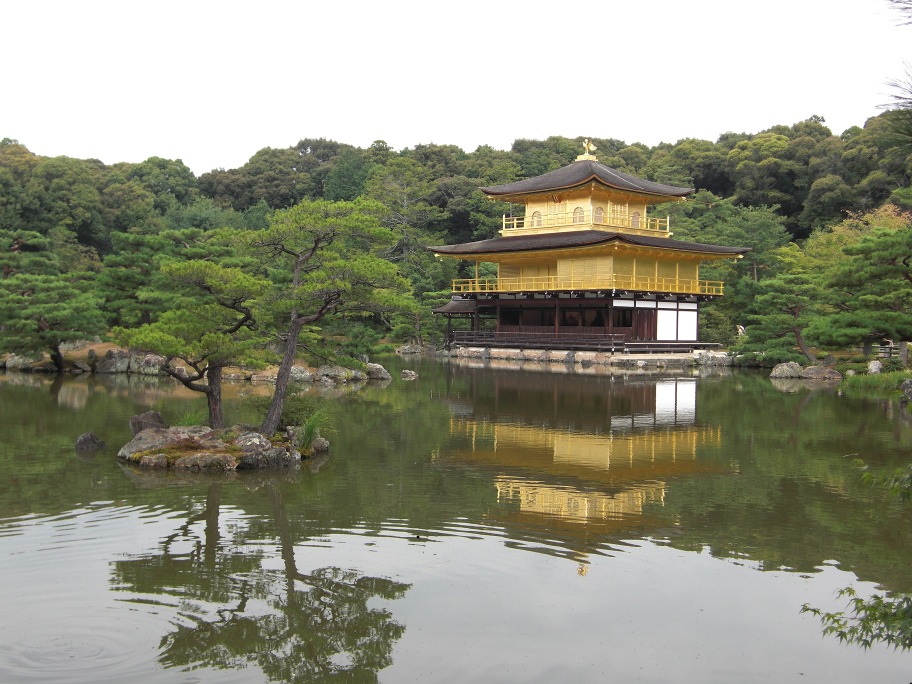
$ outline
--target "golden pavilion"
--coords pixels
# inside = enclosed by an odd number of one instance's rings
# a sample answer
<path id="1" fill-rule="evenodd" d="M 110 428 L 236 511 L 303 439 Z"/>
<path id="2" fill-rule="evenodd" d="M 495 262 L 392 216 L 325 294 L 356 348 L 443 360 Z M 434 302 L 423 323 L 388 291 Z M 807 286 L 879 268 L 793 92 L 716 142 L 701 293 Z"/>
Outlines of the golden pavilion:
<path id="1" fill-rule="evenodd" d="M 475 277 L 453 281 L 451 301 L 434 311 L 448 317 L 447 343 L 451 345 L 506 346 L 624 351 L 691 350 L 699 346 L 698 314 L 700 303 L 723 294 L 723 282 L 699 279 L 700 262 L 740 257 L 750 249 L 673 240 L 669 218 L 649 215 L 650 205 L 685 199 L 694 190 L 644 180 L 605 166 L 592 154 L 593 146 L 586 140 L 584 153 L 569 165 L 530 179 L 480 189 L 491 199 L 525 206 L 520 216 L 504 216 L 501 237 L 469 243 L 429 247 L 438 256 L 475 262 Z M 468 317 L 470 330 L 452 331 L 452 317 Z M 496 264 L 496 277 L 479 277 L 479 263 Z"/>

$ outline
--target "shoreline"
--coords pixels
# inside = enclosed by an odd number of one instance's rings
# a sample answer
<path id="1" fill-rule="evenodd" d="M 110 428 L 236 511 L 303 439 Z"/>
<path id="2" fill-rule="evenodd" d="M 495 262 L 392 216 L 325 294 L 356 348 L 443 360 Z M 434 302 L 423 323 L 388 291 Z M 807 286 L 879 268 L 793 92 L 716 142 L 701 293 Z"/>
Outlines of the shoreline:
<path id="1" fill-rule="evenodd" d="M 729 368 L 733 366 L 733 357 L 725 353 L 702 350 L 686 353 L 660 353 L 614 354 L 605 352 L 509 348 L 459 347 L 454 350 L 436 354 L 468 367 L 514 369 L 597 375 L 628 371 L 677 371 L 684 372 L 699 368 Z"/>

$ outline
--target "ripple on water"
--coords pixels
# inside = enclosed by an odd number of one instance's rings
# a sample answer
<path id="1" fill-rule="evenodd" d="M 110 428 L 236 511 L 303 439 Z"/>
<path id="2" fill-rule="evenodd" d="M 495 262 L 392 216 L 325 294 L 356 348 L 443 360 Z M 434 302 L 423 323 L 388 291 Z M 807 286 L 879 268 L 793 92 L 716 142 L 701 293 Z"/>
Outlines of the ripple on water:
<path id="1" fill-rule="evenodd" d="M 150 657 L 154 655 L 158 642 L 156 635 L 166 634 L 170 628 L 169 616 L 162 614 L 145 614 L 141 616 L 142 626 L 129 627 L 113 608 L 109 607 L 78 615 L 78 621 L 70 618 L 61 624 L 48 624 L 42 634 L 30 629 L 30 635 L 0 645 L 0 669 L 3 673 L 3 681 L 24 682 L 33 681 L 37 682 L 66 681 L 70 684 L 81 682 L 124 681 L 135 677 L 138 672 L 149 669 Z"/>
<path id="2" fill-rule="evenodd" d="M 176 610 L 169 606 L 124 609 L 124 600 L 131 596 L 111 591 L 111 559 L 144 551 L 159 538 L 162 529 L 169 528 L 173 511 L 139 506 L 115 506 L 104 504 L 94 504 L 53 515 L 33 515 L 0 521 L 0 566 L 7 566 L 7 575 L 16 575 L 16 583 L 0 587 L 0 682 L 69 682 L 125 681 L 156 670 L 155 657 L 162 636 L 171 631 Z"/>

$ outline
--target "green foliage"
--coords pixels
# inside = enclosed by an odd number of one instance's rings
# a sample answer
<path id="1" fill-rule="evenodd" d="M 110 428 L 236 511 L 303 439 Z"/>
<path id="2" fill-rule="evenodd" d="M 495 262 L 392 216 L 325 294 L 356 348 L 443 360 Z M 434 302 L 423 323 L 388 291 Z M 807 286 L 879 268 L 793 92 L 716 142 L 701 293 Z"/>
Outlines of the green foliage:
<path id="1" fill-rule="evenodd" d="M 346 340 L 340 348 L 340 352 L 351 357 L 356 357 L 373 353 L 382 336 L 381 334 L 367 325 L 359 322 L 354 324 L 348 331 Z"/>
<path id="2" fill-rule="evenodd" d="M 806 364 L 808 359 L 796 350 L 793 343 L 785 338 L 771 339 L 764 345 L 753 345 L 747 342 L 734 346 L 733 351 L 738 354 L 737 361 L 739 365 L 746 367 L 772 367 L 780 363 L 791 362 Z M 761 347 L 759 351 L 755 350 L 757 346 Z"/>
<path id="3" fill-rule="evenodd" d="M 706 342 L 717 343 L 727 347 L 731 346 L 737 342 L 737 325 L 739 325 L 731 312 L 713 302 L 708 305 L 702 306 L 699 312 L 699 323 L 700 339 Z"/>
<path id="4" fill-rule="evenodd" d="M 780 353 L 795 345 L 808 362 L 816 361 L 805 338 L 807 330 L 819 315 L 819 284 L 804 268 L 803 254 L 796 244 L 779 249 L 776 256 L 779 262 L 790 269 L 760 283 L 754 303 L 755 314 L 750 318 L 746 336 L 741 345 L 745 350 L 758 351 L 769 357 L 776 348 Z"/>
<path id="5" fill-rule="evenodd" d="M 171 160 L 158 157 L 151 157 L 143 162 L 132 166 L 129 173 L 129 180 L 135 180 L 154 197 L 154 206 L 160 213 L 164 213 L 175 204 L 184 204 L 193 198 L 197 184 L 196 178 L 190 169 L 180 160 Z"/>
<path id="6" fill-rule="evenodd" d="M 865 650 L 877 643 L 883 643 L 904 651 L 912 649 L 912 596 L 902 595 L 892 598 L 885 595 L 876 594 L 866 599 L 858 596 L 853 588 L 847 587 L 837 592 L 838 597 L 850 599 L 846 611 L 826 612 L 805 603 L 800 612 L 807 612 L 820 618 L 824 635 L 835 635 L 841 642 L 862 646 Z"/>
<path id="7" fill-rule="evenodd" d="M 40 351 L 49 351 L 58 368 L 62 370 L 62 358 L 58 347 L 64 342 L 86 339 L 103 333 L 106 327 L 100 313 L 97 299 L 89 290 L 86 282 L 63 275 L 41 275 L 17 274 L 0 281 L 0 350 L 21 353 Z"/>
<path id="8" fill-rule="evenodd" d="M 691 202 L 660 205 L 655 210 L 656 214 L 668 213 L 672 218 L 674 237 L 679 239 L 719 245 L 749 247 L 751 251 L 744 258 L 734 262 L 727 261 L 710 264 L 704 269 L 709 277 L 730 279 L 729 275 L 739 278 L 750 278 L 756 282 L 775 272 L 778 259 L 776 250 L 789 243 L 789 236 L 782 218 L 776 214 L 775 207 L 744 207 L 706 192 L 697 192 Z"/>
<path id="9" fill-rule="evenodd" d="M 843 256 L 832 268 L 829 276 L 830 294 L 835 300 L 835 311 L 816 329 L 816 335 L 827 344 L 844 346 L 861 343 L 866 338 L 886 337 L 899 340 L 912 340 L 912 319 L 907 314 L 912 302 L 912 221 L 908 215 L 881 212 L 870 217 L 872 223 L 856 239 L 842 247 Z"/>
<path id="10" fill-rule="evenodd" d="M 34 169 L 26 186 L 26 207 L 22 215 L 28 225 L 38 232 L 46 234 L 54 227 L 61 227 L 73 234 L 81 244 L 95 248 L 102 252 L 108 251 L 111 226 L 105 223 L 100 187 L 101 175 L 90 162 L 64 157 L 41 160 Z"/>
<path id="11" fill-rule="evenodd" d="M 330 313 L 354 317 L 393 309 L 408 302 L 407 288 L 395 265 L 382 258 L 395 241 L 395 234 L 380 224 L 379 217 L 385 212 L 381 205 L 361 200 L 354 202 L 307 201 L 275 214 L 267 230 L 247 232 L 239 236 L 247 254 L 257 260 L 273 281 L 271 294 L 263 300 L 264 307 L 274 319 L 282 320 L 293 313 L 299 319 L 306 319 L 305 325 L 314 323 Z"/>
<path id="12" fill-rule="evenodd" d="M 334 414 L 325 406 L 314 409 L 304 420 L 295 436 L 295 444 L 302 453 L 308 453 L 312 451 L 312 447 L 315 439 L 319 437 L 325 437 L 333 432 L 334 426 Z"/>
<path id="13" fill-rule="evenodd" d="M 203 368 L 211 364 L 245 363 L 254 365 L 261 357 L 259 351 L 264 339 L 254 331 L 253 301 L 268 287 L 266 281 L 250 276 L 239 269 L 223 267 L 208 261 L 189 261 L 169 264 L 162 268 L 163 275 L 174 281 L 197 287 L 207 297 L 199 302 L 165 312 L 158 321 L 132 329 L 115 328 L 115 339 L 128 346 L 155 352 L 164 356 L 178 358 L 193 366 Z"/>
<path id="14" fill-rule="evenodd" d="M 843 216 L 844 212 L 855 206 L 856 198 L 852 189 L 839 175 L 829 174 L 816 180 L 812 183 L 801 213 L 798 218 L 801 223 L 811 228 L 815 228 L 837 220 Z"/>
<path id="15" fill-rule="evenodd" d="M 153 230 L 160 227 L 160 214 L 156 211 L 155 200 L 155 195 L 147 189 L 137 180 L 126 180 L 112 175 L 102 191 L 101 196 L 105 221 L 109 224 L 111 235 L 133 229 Z"/>
<path id="16" fill-rule="evenodd" d="M 244 214 L 220 207 L 209 198 L 199 198 L 187 204 L 172 204 L 164 214 L 164 222 L 168 229 L 175 231 L 183 231 L 189 229 L 198 229 L 202 231 L 209 231 L 224 228 L 231 228 L 242 229 L 247 227 Z"/>
<path id="17" fill-rule="evenodd" d="M 381 334 L 394 328 L 396 341 L 433 341 L 442 334 L 443 321 L 428 313 L 465 267 L 455 260 L 436 260 L 426 247 L 495 237 L 512 206 L 490 201 L 477 189 L 543 173 L 572 162 L 581 150 L 581 138 L 553 136 L 543 140 L 516 140 L 509 151 L 482 146 L 468 153 L 454 145 L 428 144 L 396 152 L 380 139 L 365 149 L 326 139 L 305 139 L 285 148 L 262 148 L 241 168 L 213 171 L 197 179 L 181 161 L 152 157 L 140 163 L 107 166 L 96 160 L 39 157 L 14 140 L 4 139 L 0 149 L 0 275 L 89 273 L 109 324 L 128 328 L 156 322 L 165 311 L 192 305 L 198 295 L 193 286 L 168 281 L 158 268 L 172 261 L 211 260 L 268 278 L 278 289 L 261 302 L 261 324 L 276 331 L 297 299 L 279 294 L 278 285 L 291 283 L 293 268 L 278 258 L 245 263 L 234 248 L 250 241 L 213 238 L 223 228 L 248 236 L 285 221 L 271 212 L 325 199 L 347 201 L 362 197 L 375 200 L 365 232 L 323 253 L 355 267 L 351 254 L 365 253 L 375 269 L 377 260 L 394 263 L 402 280 L 397 294 L 415 302 L 369 322 Z M 894 208 L 912 208 L 912 151 L 897 145 L 895 123 L 908 102 L 898 100 L 892 110 L 834 136 L 820 116 L 754 133 L 724 133 L 715 142 L 690 138 L 653 147 L 611 139 L 594 139 L 601 162 L 638 176 L 698 188 L 691 201 L 656 207 L 653 214 L 670 214 L 675 239 L 752 248 L 744 259 L 714 261 L 701 265 L 701 277 L 726 281 L 726 295 L 701 311 L 701 338 L 730 345 L 738 325 L 749 328 L 746 344 L 771 359 L 795 355 L 770 337 L 786 302 L 772 302 L 772 290 L 786 296 L 802 284 L 787 281 L 799 269 L 812 289 L 797 326 L 809 344 L 848 347 L 880 334 L 902 340 L 909 332 L 908 274 L 901 270 L 909 245 L 887 244 L 886 237 L 907 242 L 908 222 Z M 806 236 L 798 261 L 782 260 L 782 246 Z M 296 291 L 307 301 L 320 300 L 320 292 L 307 286 Z M 386 231 L 381 239 L 366 237 L 378 224 Z M 329 280 L 327 292 L 337 291 L 338 281 Z M 358 311 L 332 311 L 350 319 Z M 368 346 L 357 339 L 352 348 Z"/>
<path id="18" fill-rule="evenodd" d="M 415 335 L 414 326 L 407 323 L 398 323 L 400 324 L 394 325 L 388 336 L 390 340 L 396 343 L 400 343 L 413 342 Z"/>
<path id="19" fill-rule="evenodd" d="M 323 189 L 325 199 L 333 201 L 341 200 L 350 201 L 355 199 L 363 193 L 366 181 L 370 174 L 373 164 L 367 155 L 353 149 L 347 149 L 341 155 L 338 161 L 326 177 Z"/>
<path id="20" fill-rule="evenodd" d="M 903 151 L 907 153 L 912 153 L 912 66 L 907 64 L 905 79 L 892 79 L 888 84 L 893 88 L 891 110 L 887 113 L 892 142 Z M 896 5 L 903 0 L 892 0 Z M 908 4 L 904 9 L 908 12 Z"/>
<path id="21" fill-rule="evenodd" d="M 116 251 L 104 258 L 104 268 L 97 278 L 98 288 L 105 300 L 104 308 L 111 324 L 128 327 L 154 322 L 164 311 L 192 305 L 199 296 L 201 290 L 194 283 L 175 278 L 166 270 L 162 270 L 163 265 L 188 261 L 214 261 L 228 266 L 237 261 L 232 244 L 236 239 L 236 232 L 204 231 L 198 228 L 185 228 L 180 230 L 167 230 L 155 233 L 132 231 L 112 236 Z"/>
<path id="22" fill-rule="evenodd" d="M 293 386 L 289 390 L 285 399 L 277 430 L 284 430 L 290 427 L 296 427 L 296 443 L 299 449 L 305 450 L 310 448 L 314 439 L 318 436 L 327 437 L 335 431 L 335 411 L 327 400 L 307 394 L 300 386 Z M 256 397 L 251 400 L 257 410 L 265 413 L 271 402 L 270 397 Z"/>
<path id="23" fill-rule="evenodd" d="M 897 356 L 882 360 L 882 372 L 888 373 L 905 371 L 901 358 Z"/>
<path id="24" fill-rule="evenodd" d="M 912 373 L 905 371 L 894 371 L 874 374 L 858 374 L 844 378 L 841 383 L 841 387 L 848 395 L 859 396 L 875 396 L 886 397 L 895 396 L 903 381 L 912 377 Z"/>
<path id="25" fill-rule="evenodd" d="M 52 252 L 50 239 L 34 231 L 20 230 L 0 230 L 0 278 L 7 278 L 18 273 L 37 274 L 54 274 L 59 272 L 59 260 L 56 254 Z"/>
<path id="26" fill-rule="evenodd" d="M 899 468 L 888 474 L 874 473 L 868 464 L 859 459 L 854 459 L 853 464 L 862 471 L 862 481 L 869 485 L 882 488 L 897 496 L 904 502 L 912 501 L 912 464 Z"/>
<path id="27" fill-rule="evenodd" d="M 406 281 L 395 264 L 385 258 L 397 240 L 397 234 L 382 224 L 380 218 L 386 214 L 383 206 L 375 202 L 358 200 L 354 202 L 304 201 L 289 209 L 276 212 L 266 230 L 249 232 L 240 239 L 247 252 L 272 278 L 271 290 L 260 300 L 263 318 L 281 337 L 282 356 L 273 401 L 261 428 L 266 435 L 274 432 L 279 420 L 292 365 L 301 348 L 307 349 L 307 330 L 325 318 L 339 317 L 353 319 L 369 316 L 386 316 L 401 310 L 407 310 L 412 304 Z"/>
<path id="28" fill-rule="evenodd" d="M 162 314 L 158 320 L 133 329 L 115 328 L 112 333 L 117 343 L 130 347 L 154 352 L 165 357 L 167 362 L 160 369 L 174 377 L 191 390 L 202 392 L 207 398 L 211 427 L 222 427 L 221 370 L 231 364 L 255 366 L 264 363 L 266 338 L 258 329 L 254 307 L 257 300 L 268 288 L 268 282 L 250 275 L 239 269 L 199 260 L 166 264 L 162 269 L 162 274 L 173 281 L 195 288 L 202 294 L 200 298 Z M 172 359 L 179 359 L 188 367 L 179 370 L 172 365 Z"/>
<path id="29" fill-rule="evenodd" d="M 386 209 L 380 218 L 382 224 L 390 230 L 394 239 L 385 256 L 393 261 L 422 262 L 429 257 L 433 258 L 424 248 L 440 241 L 438 226 L 445 216 L 443 210 L 434 203 L 436 189 L 433 177 L 412 158 L 397 158 L 382 167 L 374 167 L 365 185 L 364 196 L 381 204 Z"/>
<path id="30" fill-rule="evenodd" d="M 203 425 L 207 423 L 208 415 L 205 410 L 187 410 L 176 417 L 172 422 L 173 425 L 178 426 L 186 426 Z"/>

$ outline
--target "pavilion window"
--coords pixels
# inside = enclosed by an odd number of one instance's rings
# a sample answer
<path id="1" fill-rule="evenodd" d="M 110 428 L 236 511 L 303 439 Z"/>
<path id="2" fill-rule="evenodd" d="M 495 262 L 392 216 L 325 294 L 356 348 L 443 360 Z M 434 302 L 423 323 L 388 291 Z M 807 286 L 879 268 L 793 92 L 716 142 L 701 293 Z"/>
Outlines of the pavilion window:
<path id="1" fill-rule="evenodd" d="M 542 227 L 542 215 L 540 211 L 533 211 L 531 218 L 531 225 L 534 227 Z"/>
<path id="2" fill-rule="evenodd" d="M 633 310 L 626 308 L 616 308 L 612 310 L 612 326 L 621 328 L 628 327 L 632 327 L 633 323 Z"/>
<path id="3" fill-rule="evenodd" d="M 631 228 L 640 228 L 640 213 L 635 211 L 631 216 Z"/>
<path id="4" fill-rule="evenodd" d="M 577 207 L 573 210 L 572 223 L 584 223 L 584 211 L 582 207 Z"/>
<path id="5" fill-rule="evenodd" d="M 594 223 L 599 224 L 604 223 L 604 211 L 602 207 L 597 207 L 594 211 Z"/>

